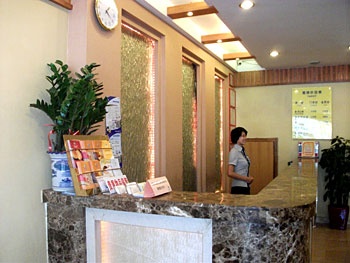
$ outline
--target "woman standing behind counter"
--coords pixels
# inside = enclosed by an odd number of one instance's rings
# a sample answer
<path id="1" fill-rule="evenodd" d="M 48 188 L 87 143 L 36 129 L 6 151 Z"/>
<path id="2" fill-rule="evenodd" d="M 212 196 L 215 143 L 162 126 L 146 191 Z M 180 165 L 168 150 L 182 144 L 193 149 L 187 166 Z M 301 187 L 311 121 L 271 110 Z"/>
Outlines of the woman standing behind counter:
<path id="1" fill-rule="evenodd" d="M 230 151 L 229 156 L 229 162 L 227 175 L 233 179 L 232 184 L 231 190 L 231 194 L 241 194 L 250 195 L 250 185 L 253 181 L 255 179 L 251 176 L 249 174 L 250 158 L 245 154 L 243 145 L 246 143 L 247 134 L 248 134 L 247 130 L 242 127 L 237 127 L 231 131 L 231 141 L 234 145 Z"/>

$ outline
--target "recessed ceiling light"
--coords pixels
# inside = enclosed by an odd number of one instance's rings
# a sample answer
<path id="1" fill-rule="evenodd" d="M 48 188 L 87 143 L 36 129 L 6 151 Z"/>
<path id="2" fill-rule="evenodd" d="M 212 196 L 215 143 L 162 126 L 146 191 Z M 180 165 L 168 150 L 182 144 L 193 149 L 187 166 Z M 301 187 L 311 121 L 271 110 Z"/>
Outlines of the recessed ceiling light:
<path id="1" fill-rule="evenodd" d="M 270 56 L 273 57 L 277 57 L 279 54 L 279 52 L 275 50 L 274 50 L 270 52 Z"/>
<path id="2" fill-rule="evenodd" d="M 219 39 L 218 38 L 217 43 L 222 43 L 222 41 L 223 40 Z"/>
<path id="3" fill-rule="evenodd" d="M 253 1 L 249 0 L 245 0 L 239 5 L 242 9 L 247 10 L 253 7 L 255 4 Z"/>
<path id="4" fill-rule="evenodd" d="M 187 16 L 193 16 L 193 12 L 189 11 L 188 13 L 187 11 Z"/>

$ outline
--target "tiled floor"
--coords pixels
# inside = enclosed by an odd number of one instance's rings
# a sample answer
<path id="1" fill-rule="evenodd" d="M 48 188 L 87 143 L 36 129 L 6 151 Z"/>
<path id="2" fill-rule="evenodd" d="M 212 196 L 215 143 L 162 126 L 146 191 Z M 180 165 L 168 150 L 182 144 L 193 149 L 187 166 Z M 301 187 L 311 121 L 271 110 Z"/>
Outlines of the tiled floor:
<path id="1" fill-rule="evenodd" d="M 327 225 L 318 225 L 313 228 L 312 249 L 312 263 L 350 263 L 350 230 L 348 225 L 347 231 L 330 229 Z"/>

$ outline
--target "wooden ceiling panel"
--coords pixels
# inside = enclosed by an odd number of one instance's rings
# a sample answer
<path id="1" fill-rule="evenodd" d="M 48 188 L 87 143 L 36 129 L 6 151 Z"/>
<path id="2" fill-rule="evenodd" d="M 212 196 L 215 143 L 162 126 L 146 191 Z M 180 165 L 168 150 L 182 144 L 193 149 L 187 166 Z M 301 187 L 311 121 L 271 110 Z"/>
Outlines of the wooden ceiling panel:
<path id="1" fill-rule="evenodd" d="M 173 19 L 188 17 L 187 13 L 192 11 L 193 15 L 191 16 L 197 16 L 210 14 L 214 14 L 218 13 L 217 9 L 213 6 L 209 6 L 204 2 L 194 2 L 196 3 L 192 3 L 180 5 L 169 7 L 167 9 L 167 15 Z"/>
<path id="2" fill-rule="evenodd" d="M 223 34 L 219 34 L 205 35 L 201 37 L 201 41 L 203 44 L 207 44 L 218 43 L 218 40 L 221 40 L 222 43 L 227 42 L 241 41 L 242 40 L 238 37 L 236 37 L 231 33 L 221 33 Z"/>
<path id="3" fill-rule="evenodd" d="M 71 0 L 50 0 L 50 1 L 55 3 L 69 10 L 72 10 L 73 9 L 73 5 L 71 4 Z"/>
<path id="4" fill-rule="evenodd" d="M 225 61 L 229 60 L 242 59 L 255 59 L 255 56 L 252 55 L 248 52 L 236 52 L 238 53 L 234 53 L 224 54 L 223 56 L 223 60 Z"/>

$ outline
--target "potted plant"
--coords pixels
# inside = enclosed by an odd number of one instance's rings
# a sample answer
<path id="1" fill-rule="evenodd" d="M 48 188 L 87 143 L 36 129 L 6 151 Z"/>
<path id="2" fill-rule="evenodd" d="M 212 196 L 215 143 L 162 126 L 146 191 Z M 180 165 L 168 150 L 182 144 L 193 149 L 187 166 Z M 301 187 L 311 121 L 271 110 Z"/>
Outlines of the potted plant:
<path id="1" fill-rule="evenodd" d="M 69 179 L 70 174 L 68 164 L 66 157 L 63 135 L 73 135 L 77 134 L 84 135 L 89 135 L 97 130 L 100 122 L 104 119 L 106 112 L 106 108 L 108 101 L 108 97 L 102 97 L 103 84 L 96 81 L 96 74 L 94 70 L 101 65 L 92 63 L 81 68 L 81 73 L 76 73 L 73 77 L 70 71 L 68 65 L 57 59 L 54 63 L 48 64 L 52 74 L 45 77 L 52 86 L 47 90 L 50 97 L 50 102 L 37 99 L 36 103 L 29 104 L 32 107 L 41 110 L 51 119 L 53 128 L 49 136 L 49 154 L 52 160 L 53 180 L 53 190 L 62 191 L 68 190 L 65 188 L 73 189 L 71 178 Z M 57 167 L 66 168 L 64 172 L 55 171 Z M 56 160 L 61 157 L 66 158 L 63 160 Z"/>
<path id="2" fill-rule="evenodd" d="M 325 180 L 325 193 L 323 197 L 324 201 L 330 200 L 328 208 L 329 215 L 330 227 L 333 228 L 345 230 L 347 228 L 347 224 L 349 213 L 349 205 L 348 203 L 350 191 L 350 140 L 337 136 L 331 140 L 331 147 L 322 150 L 322 155 L 319 164 L 326 171 Z"/>

